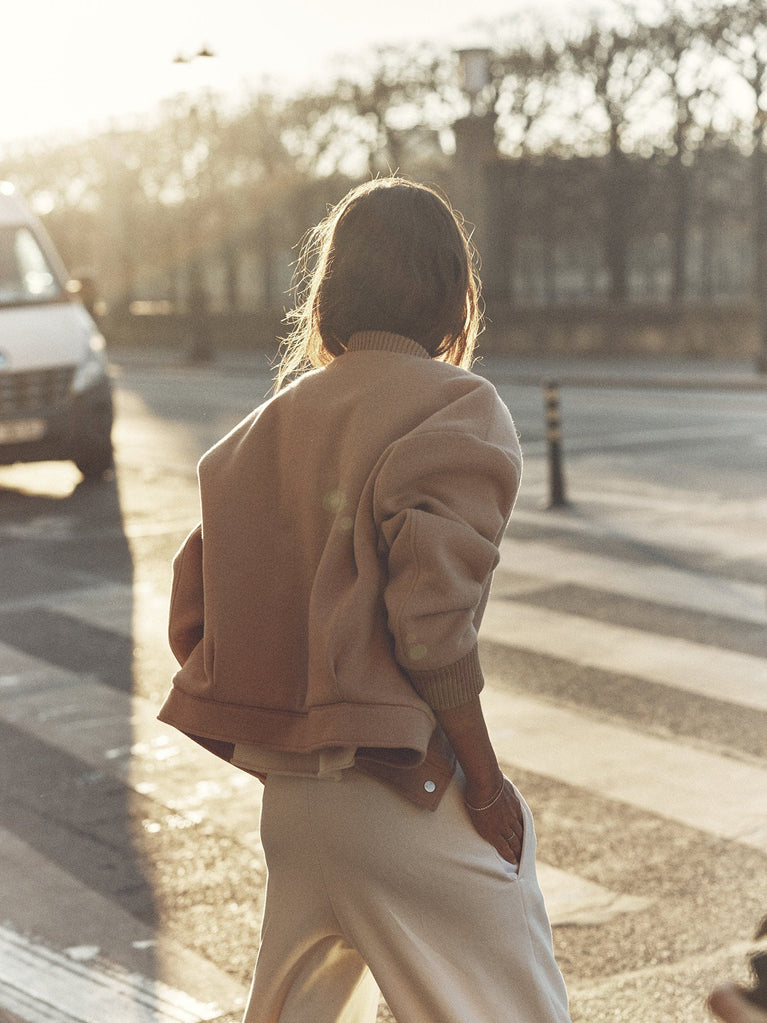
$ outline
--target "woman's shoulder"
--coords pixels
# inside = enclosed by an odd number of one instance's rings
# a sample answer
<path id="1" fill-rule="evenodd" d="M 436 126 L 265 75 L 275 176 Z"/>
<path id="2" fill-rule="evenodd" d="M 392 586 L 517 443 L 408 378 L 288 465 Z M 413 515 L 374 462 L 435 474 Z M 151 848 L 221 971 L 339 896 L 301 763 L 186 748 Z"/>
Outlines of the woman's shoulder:
<path id="1" fill-rule="evenodd" d="M 447 393 L 452 392 L 458 400 L 465 398 L 465 407 L 476 412 L 483 411 L 487 414 L 499 415 L 503 418 L 510 417 L 508 409 L 493 382 L 487 377 L 473 369 L 458 367 L 432 360 L 432 364 L 441 378 Z"/>
<path id="2" fill-rule="evenodd" d="M 431 360 L 430 364 L 425 364 L 420 379 L 411 383 L 408 389 L 419 406 L 419 412 L 410 430 L 411 438 L 434 432 L 439 433 L 447 442 L 448 434 L 457 438 L 471 436 L 498 446 L 518 458 L 519 446 L 516 428 L 509 410 L 490 380 L 471 371 Z"/>

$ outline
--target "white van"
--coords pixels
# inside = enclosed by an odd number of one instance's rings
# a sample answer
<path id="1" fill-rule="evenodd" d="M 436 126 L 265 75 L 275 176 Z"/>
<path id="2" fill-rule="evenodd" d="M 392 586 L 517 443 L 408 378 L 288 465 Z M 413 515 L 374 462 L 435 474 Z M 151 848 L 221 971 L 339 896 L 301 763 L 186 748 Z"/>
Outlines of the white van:
<path id="1" fill-rule="evenodd" d="M 72 460 L 86 478 L 99 478 L 113 465 L 111 436 L 113 410 L 104 339 L 84 306 L 68 288 L 68 276 L 48 235 L 8 182 L 0 182 L 0 464 L 49 460 Z"/>

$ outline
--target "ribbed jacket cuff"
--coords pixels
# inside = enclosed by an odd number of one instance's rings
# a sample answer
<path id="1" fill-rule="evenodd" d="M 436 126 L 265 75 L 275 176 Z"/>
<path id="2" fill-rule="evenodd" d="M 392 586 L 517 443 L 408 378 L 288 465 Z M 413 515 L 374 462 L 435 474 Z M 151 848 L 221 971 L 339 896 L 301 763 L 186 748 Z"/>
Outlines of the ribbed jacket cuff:
<path id="1" fill-rule="evenodd" d="M 409 670 L 408 674 L 413 686 L 425 702 L 434 710 L 446 710 L 468 703 L 483 690 L 484 680 L 479 660 L 478 649 L 476 645 L 469 653 L 459 660 L 445 667 L 420 671 Z"/>

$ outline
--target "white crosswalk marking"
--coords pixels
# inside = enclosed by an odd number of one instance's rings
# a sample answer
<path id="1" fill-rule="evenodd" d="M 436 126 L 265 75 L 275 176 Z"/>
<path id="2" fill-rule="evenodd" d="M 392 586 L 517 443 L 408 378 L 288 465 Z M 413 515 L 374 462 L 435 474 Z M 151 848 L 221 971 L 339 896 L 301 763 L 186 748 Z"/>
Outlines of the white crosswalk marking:
<path id="1" fill-rule="evenodd" d="M 767 625 L 767 594 L 764 586 L 732 580 L 707 573 L 693 572 L 662 565 L 648 565 L 565 548 L 540 542 L 523 543 L 507 539 L 502 544 L 500 570 L 527 576 L 527 583 L 535 588 L 554 584 L 569 583 L 679 608 Z"/>
<path id="2" fill-rule="evenodd" d="M 678 741 L 662 739 L 593 718 L 589 714 L 559 708 L 545 702 L 506 693 L 491 678 L 483 699 L 500 760 L 513 764 L 689 825 L 717 838 L 728 838 L 767 853 L 767 769 L 697 749 Z"/>
<path id="3" fill-rule="evenodd" d="M 195 1023 L 217 1018 L 224 1011 L 244 1003 L 245 990 L 211 963 L 127 912 L 107 897 L 96 892 L 7 829 L 0 829 L 0 874 L 5 892 L 14 891 L 17 919 L 0 925 L 0 1008 L 17 1014 L 27 1023 Z M 72 947 L 73 935 L 77 935 L 78 946 Z"/>
<path id="4" fill-rule="evenodd" d="M 485 640 L 547 655 L 599 670 L 637 677 L 712 698 L 759 710 L 767 710 L 767 661 L 762 658 L 674 638 L 665 637 L 635 629 L 585 619 L 580 616 L 542 609 L 521 603 L 497 600 L 489 603 L 480 634 Z"/>
<path id="5" fill-rule="evenodd" d="M 102 1023 L 106 1020 L 118 1020 L 122 1023 L 200 1023 L 214 1018 L 221 1013 L 216 1005 L 205 1005 L 158 981 L 150 980 L 103 962 L 87 963 L 79 962 L 75 955 L 56 952 L 23 937 L 0 925 L 0 1006 L 23 1016 L 26 1023 Z"/>
<path id="6" fill-rule="evenodd" d="M 553 586 L 576 586 L 664 607 L 714 616 L 751 626 L 767 624 L 764 587 L 721 576 L 585 553 L 553 543 L 505 540 L 494 592 L 482 626 L 482 642 L 552 657 L 593 670 L 659 684 L 673 690 L 757 712 L 767 711 L 767 661 L 757 656 L 538 606 L 531 601 Z M 500 761 L 510 770 L 521 769 L 695 829 L 712 840 L 726 840 L 767 853 L 767 768 L 733 751 L 709 749 L 694 740 L 648 733 L 585 708 L 562 707 L 542 699 L 511 693 L 491 674 L 482 698 Z M 0 718 L 49 746 L 75 757 L 97 774 L 117 779 L 165 807 L 164 827 L 207 819 L 246 844 L 263 871 L 258 822 L 262 787 L 254 780 L 224 764 L 156 721 L 154 703 L 111 687 L 95 677 L 65 671 L 6 644 L 0 646 Z M 0 1007 L 32 1023 L 101 1023 L 109 1017 L 124 1023 L 196 1023 L 216 1017 L 218 1006 L 185 994 L 161 971 L 126 970 L 111 949 L 68 951 L 52 933 L 48 942 L 27 940 L 22 923 L 0 926 Z M 147 587 L 112 584 L 14 603 L 15 612 L 35 605 L 123 637 L 150 636 L 158 649 L 165 644 L 166 596 Z M 0 832 L 3 874 L 23 885 L 23 871 L 33 864 L 49 910 L 62 899 L 85 906 L 115 934 L 115 947 L 149 940 L 133 918 L 8 833 Z M 619 914 L 638 912 L 649 900 L 616 892 L 543 862 L 538 868 L 553 924 L 600 924 Z M 211 967 L 210 979 L 229 1008 L 241 1002 L 245 992 Z M 26 920 L 26 932 L 48 935 L 42 917 Z M 186 962 L 186 967 L 201 976 L 206 965 Z M 176 946 L 172 957 L 180 963 L 188 953 Z M 104 991 L 110 995 L 110 1010 L 103 1009 Z"/>
<path id="7" fill-rule="evenodd" d="M 1 699 L 11 695 L 10 684 L 0 689 L 0 717 L 52 747 L 68 752 L 95 770 L 123 781 L 142 794 L 151 795 L 172 811 L 194 813 L 204 804 L 205 814 L 243 835 L 257 830 L 262 785 L 214 757 L 156 719 L 157 707 L 151 702 L 90 679 L 85 680 L 49 669 L 47 676 L 36 670 L 33 685 L 27 686 L 28 677 L 22 672 L 15 674 L 12 699 Z"/>
<path id="8" fill-rule="evenodd" d="M 528 524 L 546 531 L 553 525 L 569 536 L 592 536 L 599 545 L 618 513 L 625 536 L 634 544 L 652 550 L 658 546 L 658 524 L 662 522 L 663 545 L 676 551 L 703 552 L 710 556 L 764 560 L 767 553 L 767 531 L 755 535 L 750 525 L 756 517 L 767 523 L 767 498 L 757 502 L 727 501 L 727 517 L 723 520 L 720 507 L 711 501 L 702 507 L 698 496 L 694 518 L 690 513 L 690 494 L 670 495 L 667 487 L 659 488 L 650 493 L 646 485 L 642 493 L 625 493 L 615 490 L 590 491 L 579 488 L 569 492 L 574 504 L 589 507 L 589 517 L 575 515 L 560 517 L 553 524 L 551 512 L 528 507 L 515 509 L 512 521 L 512 537 L 518 526 Z M 514 543 L 510 536 L 505 543 Z"/>
<path id="9" fill-rule="evenodd" d="M 67 683 L 58 674 L 50 673 L 47 686 L 38 672 L 34 688 L 24 691 L 24 673 L 17 675 L 12 708 L 0 698 L 0 715 L 51 746 L 69 752 L 91 767 L 126 781 L 137 791 L 159 799 L 174 814 L 182 814 L 194 820 L 202 815 L 237 835 L 262 857 L 258 827 L 262 788 L 258 782 L 218 760 L 156 720 L 156 707 L 145 700 L 113 689 L 94 680 L 82 681 L 73 676 Z M 554 923 L 572 922 L 587 915 L 601 920 L 644 904 L 642 900 L 621 897 L 576 875 L 541 864 L 540 869 L 542 884 Z M 58 694 L 58 712 L 51 712 L 52 694 Z"/>
<path id="10" fill-rule="evenodd" d="M 586 667 L 633 677 L 758 711 L 767 711 L 767 661 L 763 658 L 525 604 L 525 594 L 554 585 L 575 584 L 671 607 L 698 611 L 748 623 L 767 623 L 764 588 L 714 575 L 623 561 L 544 543 L 504 540 L 498 587 L 515 599 L 493 599 L 487 607 L 481 634 L 485 641 L 554 657 Z M 554 707 L 549 703 L 504 692 L 501 680 L 493 687 L 492 678 L 483 698 L 501 756 L 511 763 L 684 823 L 719 838 L 728 838 L 767 852 L 767 769 L 694 747 L 681 739 L 664 739 L 598 719 L 593 713 Z"/>

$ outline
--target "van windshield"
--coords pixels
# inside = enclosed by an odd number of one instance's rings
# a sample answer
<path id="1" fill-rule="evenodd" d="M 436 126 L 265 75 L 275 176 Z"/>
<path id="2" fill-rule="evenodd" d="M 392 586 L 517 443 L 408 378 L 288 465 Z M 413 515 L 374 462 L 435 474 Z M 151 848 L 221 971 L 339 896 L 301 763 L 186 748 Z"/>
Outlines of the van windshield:
<path id="1" fill-rule="evenodd" d="M 28 227 L 0 226 L 0 306 L 36 304 L 60 300 L 66 296 L 35 237 Z"/>

